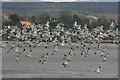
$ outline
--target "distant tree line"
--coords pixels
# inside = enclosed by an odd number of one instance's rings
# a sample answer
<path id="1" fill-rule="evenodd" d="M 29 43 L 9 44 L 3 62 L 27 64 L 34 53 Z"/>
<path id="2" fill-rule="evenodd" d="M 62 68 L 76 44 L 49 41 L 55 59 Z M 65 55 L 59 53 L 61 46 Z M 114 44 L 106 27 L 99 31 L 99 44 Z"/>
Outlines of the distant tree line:
<path id="1" fill-rule="evenodd" d="M 89 29 L 92 30 L 94 27 L 103 25 L 104 27 L 104 29 L 108 29 L 110 24 L 112 20 L 108 20 L 103 17 L 101 19 L 101 17 L 96 20 L 92 19 L 90 23 L 90 19 L 84 16 L 76 14 L 72 14 L 70 11 L 66 10 L 65 10 L 61 12 L 61 14 L 60 12 L 58 16 L 53 16 L 46 12 L 42 14 L 41 14 L 38 16 L 33 16 L 35 15 L 28 17 L 27 16 L 27 20 L 31 22 L 31 23 L 40 24 L 46 24 L 46 23 L 49 19 L 50 23 L 50 26 L 53 27 L 57 25 L 58 23 L 62 23 L 65 24 L 65 28 L 67 29 L 68 28 L 72 28 L 75 21 L 76 21 L 83 26 L 85 25 L 83 24 L 87 24 Z M 20 23 L 18 22 L 26 17 L 21 17 L 16 14 L 12 14 L 10 15 L 9 16 L 9 20 L 4 22 L 3 21 L 3 25 L 9 25 L 14 26 L 18 24 L 16 23 Z"/>
<path id="2" fill-rule="evenodd" d="M 13 14 L 9 15 L 9 20 L 4 22 L 3 25 L 10 25 L 15 26 L 17 22 L 18 23 L 20 21 L 20 17 L 16 14 Z"/>

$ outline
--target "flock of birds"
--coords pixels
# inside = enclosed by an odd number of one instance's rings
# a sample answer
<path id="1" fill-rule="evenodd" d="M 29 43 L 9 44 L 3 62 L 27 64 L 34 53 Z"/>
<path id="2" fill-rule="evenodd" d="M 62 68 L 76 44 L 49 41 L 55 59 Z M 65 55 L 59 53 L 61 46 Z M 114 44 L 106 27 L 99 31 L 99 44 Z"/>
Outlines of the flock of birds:
<path id="1" fill-rule="evenodd" d="M 114 38 L 113 43 L 118 44 L 118 28 L 115 28 L 114 22 L 111 22 L 111 25 L 110 25 L 108 30 L 105 31 L 103 28 L 105 26 L 98 26 L 91 31 L 88 29 L 86 24 L 84 25 L 78 25 L 77 22 L 74 23 L 72 28 L 68 29 L 66 29 L 64 24 L 60 23 L 57 24 L 54 29 L 51 29 L 49 24 L 50 24 L 49 20 L 46 24 L 42 25 L 43 24 L 36 25 L 34 24 L 31 26 L 24 25 L 24 26 L 20 28 L 15 26 L 7 26 L 3 28 L 0 32 L 0 36 L 7 35 L 7 40 L 14 39 L 13 41 L 9 41 L 3 42 L 3 44 L 1 46 L 2 48 L 6 48 L 7 50 L 7 45 L 11 45 L 10 47 L 7 51 L 8 55 L 10 53 L 15 53 L 16 55 L 16 62 L 18 62 L 23 56 L 32 58 L 34 53 L 33 50 L 34 48 L 42 46 L 47 50 L 47 49 L 49 45 L 53 45 L 54 49 L 53 49 L 52 53 L 40 53 L 40 57 L 38 62 L 39 62 L 42 64 L 46 63 L 49 59 L 49 55 L 54 55 L 58 53 L 60 47 L 63 47 L 68 44 L 70 46 L 70 50 L 66 53 L 63 53 L 63 60 L 62 65 L 65 67 L 70 67 L 70 66 L 69 62 L 71 61 L 71 57 L 72 57 L 79 54 L 76 53 L 76 49 L 80 48 L 79 46 L 80 43 L 81 47 L 80 51 L 82 52 L 79 55 L 83 56 L 87 58 L 91 53 L 90 54 L 91 46 L 92 44 L 96 44 L 95 50 L 94 54 L 97 54 L 97 51 L 100 51 L 100 55 L 103 60 L 104 63 L 110 54 L 107 52 L 107 46 L 101 47 L 101 41 L 111 36 L 112 37 Z M 101 66 L 98 66 L 97 70 L 94 72 L 101 73 Z M 74 38 L 76 44 L 74 48 L 73 46 L 74 42 Z M 29 54 L 25 52 L 29 50 Z M 88 44 L 89 46 L 85 45 Z M 30 49 L 25 49 L 28 48 Z"/>

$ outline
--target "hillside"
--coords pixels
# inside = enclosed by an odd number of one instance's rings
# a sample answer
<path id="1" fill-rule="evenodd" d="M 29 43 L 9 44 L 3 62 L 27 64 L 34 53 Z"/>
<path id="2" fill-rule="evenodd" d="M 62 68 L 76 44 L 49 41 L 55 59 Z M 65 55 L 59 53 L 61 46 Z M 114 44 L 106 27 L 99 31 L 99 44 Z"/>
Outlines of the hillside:
<path id="1" fill-rule="evenodd" d="M 45 11 L 49 12 L 50 13 L 57 13 L 62 10 L 70 10 L 71 12 L 75 12 L 79 13 L 81 12 L 96 13 L 108 13 L 117 14 L 118 10 L 118 3 L 116 2 L 72 2 L 74 3 L 66 2 L 57 3 L 51 2 L 38 2 L 40 3 L 36 2 L 4 2 L 2 3 L 3 7 L 3 13 L 9 14 L 10 13 L 26 14 L 36 14 L 36 15 Z"/>

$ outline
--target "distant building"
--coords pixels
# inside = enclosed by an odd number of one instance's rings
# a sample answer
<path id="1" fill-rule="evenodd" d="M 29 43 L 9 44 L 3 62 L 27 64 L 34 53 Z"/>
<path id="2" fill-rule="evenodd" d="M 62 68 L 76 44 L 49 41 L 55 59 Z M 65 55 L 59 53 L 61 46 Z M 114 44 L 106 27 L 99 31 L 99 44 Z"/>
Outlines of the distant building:
<path id="1" fill-rule="evenodd" d="M 25 25 L 30 26 L 33 24 L 27 21 L 21 21 L 16 25 L 19 27 L 21 27 Z"/>

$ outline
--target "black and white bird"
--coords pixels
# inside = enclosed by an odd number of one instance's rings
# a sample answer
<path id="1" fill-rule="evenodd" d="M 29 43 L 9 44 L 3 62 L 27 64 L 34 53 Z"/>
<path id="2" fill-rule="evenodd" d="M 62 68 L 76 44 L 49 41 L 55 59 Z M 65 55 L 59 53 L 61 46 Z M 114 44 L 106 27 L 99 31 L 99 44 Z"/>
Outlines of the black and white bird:
<path id="1" fill-rule="evenodd" d="M 66 60 L 61 64 L 65 67 L 70 67 L 69 62 L 68 64 L 68 60 Z"/>
<path id="2" fill-rule="evenodd" d="M 32 57 L 32 50 L 31 48 L 28 55 L 25 56 L 29 57 Z"/>
<path id="3" fill-rule="evenodd" d="M 13 50 L 14 52 L 15 43 L 13 41 L 12 46 L 7 52 L 7 53 L 11 53 L 9 52 Z"/>
<path id="4" fill-rule="evenodd" d="M 18 45 L 15 50 L 16 53 L 20 52 L 19 51 L 20 46 Z"/>
<path id="5" fill-rule="evenodd" d="M 26 49 L 23 49 L 22 52 L 18 52 L 16 60 L 17 63 L 18 61 L 21 57 L 25 55 L 25 53 Z"/>
<path id="6" fill-rule="evenodd" d="M 99 66 L 95 72 L 100 73 L 101 73 L 101 66 Z"/>
<path id="7" fill-rule="evenodd" d="M 3 48 L 6 48 L 6 45 L 10 42 L 6 42 L 0 46 Z"/>
<path id="8" fill-rule="evenodd" d="M 48 61 L 48 53 L 42 53 L 44 54 L 40 55 L 40 59 L 39 62 L 41 62 L 43 64 Z"/>
<path id="9" fill-rule="evenodd" d="M 58 51 L 58 45 L 55 45 L 55 47 L 52 53 L 52 55 L 56 54 Z"/>

